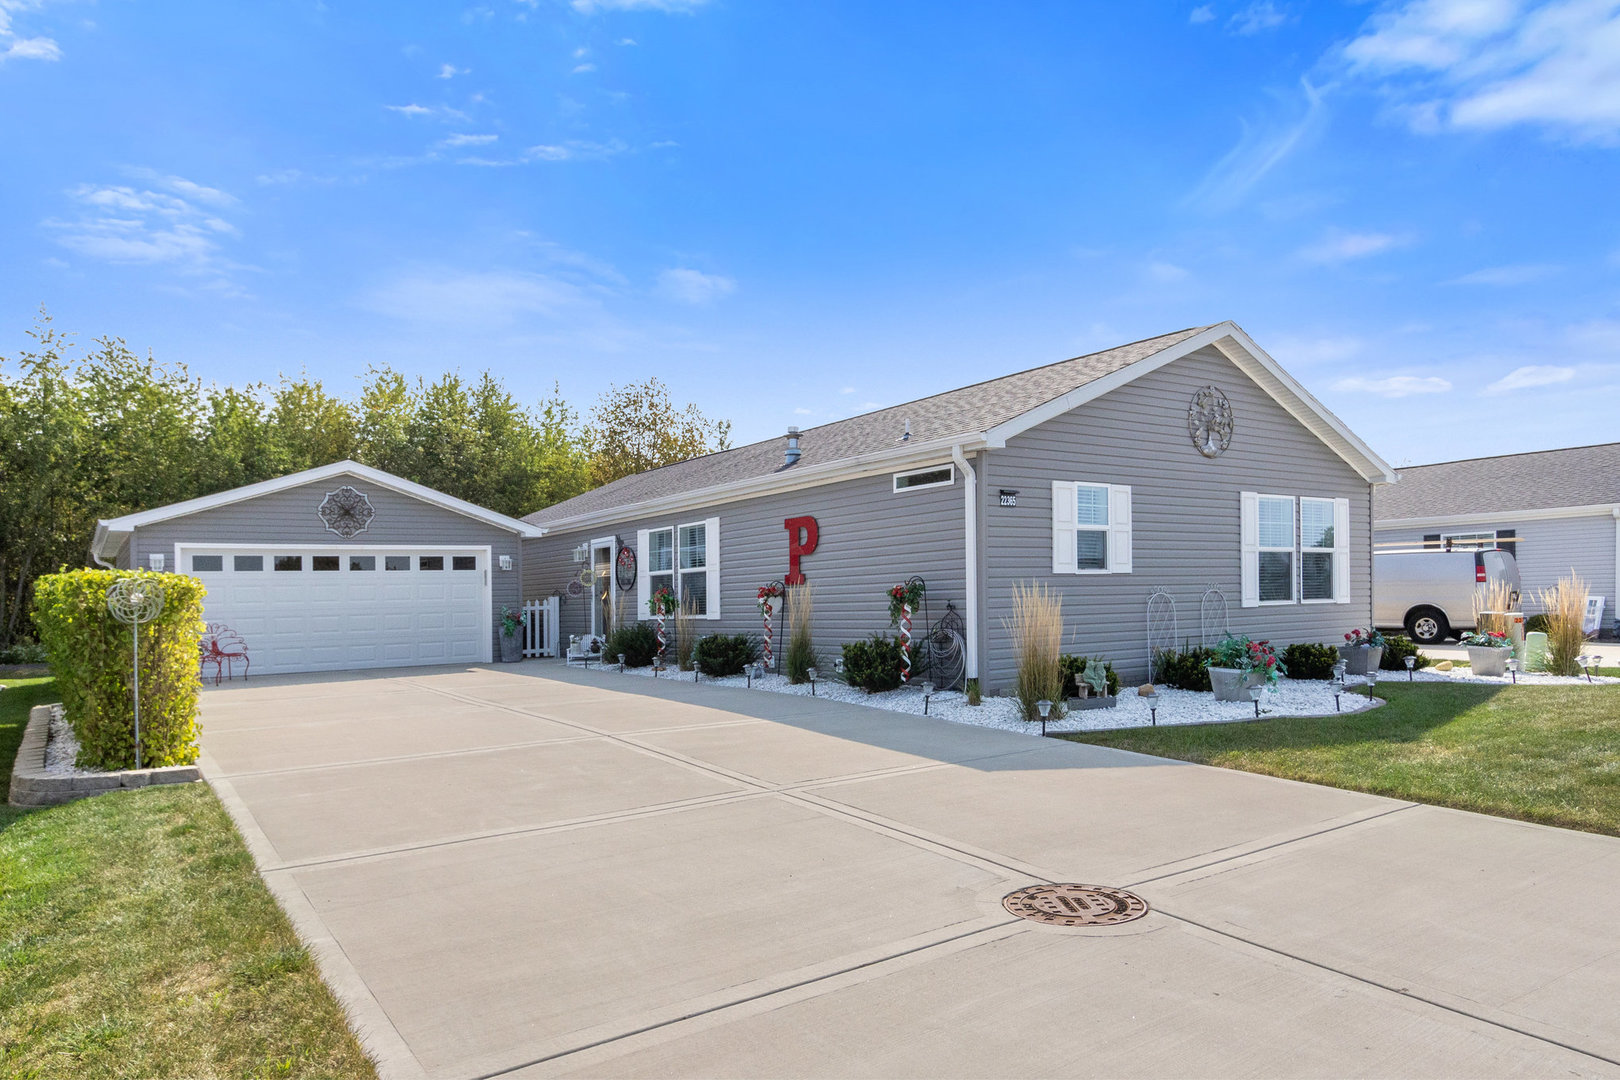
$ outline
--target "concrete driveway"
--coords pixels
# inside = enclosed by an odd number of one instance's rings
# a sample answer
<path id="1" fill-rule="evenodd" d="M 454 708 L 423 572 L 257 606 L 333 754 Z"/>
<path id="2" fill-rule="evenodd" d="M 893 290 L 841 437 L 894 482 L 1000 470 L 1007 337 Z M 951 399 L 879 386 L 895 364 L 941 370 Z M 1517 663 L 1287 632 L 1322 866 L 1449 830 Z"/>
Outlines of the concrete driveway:
<path id="1" fill-rule="evenodd" d="M 528 664 L 238 683 L 204 695 L 204 767 L 386 1076 L 1346 1076 L 1620 1075 L 1620 841 L 1238 773 L 827 702 Z M 1014 888 L 1056 880 L 1129 887 L 1152 905 L 1146 918 L 1114 928 L 1058 929 L 1012 918 L 999 903 Z"/>

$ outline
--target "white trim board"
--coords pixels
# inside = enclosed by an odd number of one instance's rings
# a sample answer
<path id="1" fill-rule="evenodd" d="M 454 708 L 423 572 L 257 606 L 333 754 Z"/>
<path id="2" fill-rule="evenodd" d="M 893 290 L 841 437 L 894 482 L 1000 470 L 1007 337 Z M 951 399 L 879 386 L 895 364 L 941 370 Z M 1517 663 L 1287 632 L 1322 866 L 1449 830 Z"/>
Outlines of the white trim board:
<path id="1" fill-rule="evenodd" d="M 307 484 L 349 476 L 514 533 L 523 538 L 537 538 L 548 532 L 546 528 L 509 517 L 372 467 L 350 460 L 346 460 L 181 502 L 98 522 L 92 546 L 93 553 L 103 558 L 115 556 L 125 538 L 142 527 L 249 500 Z"/>
<path id="2" fill-rule="evenodd" d="M 1389 529 L 1484 524 L 1500 522 L 1515 522 L 1596 516 L 1600 517 L 1620 514 L 1620 504 L 1590 504 L 1566 507 L 1470 513 L 1451 515 L 1374 520 L 1373 527 L 1375 532 Z"/>

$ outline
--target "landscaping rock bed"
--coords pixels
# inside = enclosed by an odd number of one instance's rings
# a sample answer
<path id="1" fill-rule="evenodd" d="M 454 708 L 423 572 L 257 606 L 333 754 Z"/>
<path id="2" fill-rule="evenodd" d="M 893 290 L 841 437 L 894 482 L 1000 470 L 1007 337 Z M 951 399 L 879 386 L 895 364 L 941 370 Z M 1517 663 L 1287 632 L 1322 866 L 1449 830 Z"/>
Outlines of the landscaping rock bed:
<path id="1" fill-rule="evenodd" d="M 114 790 L 162 784 L 193 782 L 200 779 L 199 767 L 192 765 L 106 772 L 78 768 L 74 763 L 78 745 L 59 705 L 43 705 L 32 708 L 13 768 L 8 800 L 13 806 L 34 807 L 55 805 Z"/>

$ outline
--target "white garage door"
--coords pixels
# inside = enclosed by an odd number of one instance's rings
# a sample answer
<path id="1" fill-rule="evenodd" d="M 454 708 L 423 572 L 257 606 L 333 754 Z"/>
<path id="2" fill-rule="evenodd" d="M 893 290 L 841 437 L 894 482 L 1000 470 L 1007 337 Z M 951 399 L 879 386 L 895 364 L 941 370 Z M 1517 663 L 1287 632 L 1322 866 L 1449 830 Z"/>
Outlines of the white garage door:
<path id="1" fill-rule="evenodd" d="M 229 630 L 221 645 L 229 652 L 238 638 L 248 655 L 251 674 L 490 661 L 492 633 L 488 548 L 285 546 L 182 545 L 175 552 L 180 569 L 205 583 L 204 622 Z"/>

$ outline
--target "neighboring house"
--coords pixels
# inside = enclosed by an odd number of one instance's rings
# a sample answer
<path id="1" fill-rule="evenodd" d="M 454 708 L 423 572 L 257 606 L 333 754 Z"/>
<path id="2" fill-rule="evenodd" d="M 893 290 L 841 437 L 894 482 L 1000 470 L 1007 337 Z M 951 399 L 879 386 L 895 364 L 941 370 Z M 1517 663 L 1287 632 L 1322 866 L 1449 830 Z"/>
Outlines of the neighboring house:
<path id="1" fill-rule="evenodd" d="M 627 477 L 526 517 L 547 534 L 524 543 L 524 594 L 560 597 L 563 635 L 603 634 L 624 621 L 646 618 L 651 590 L 668 585 L 697 610 L 701 632 L 760 633 L 756 592 L 796 568 L 814 587 L 814 642 L 828 661 L 839 644 L 890 629 L 886 590 L 916 575 L 926 580 L 929 614 L 936 622 L 950 605 L 964 621 L 967 675 L 980 677 L 987 692 L 1009 685 L 1017 663 L 1007 629 L 1016 584 L 1032 582 L 1054 587 L 1064 598 L 1064 651 L 1108 657 L 1128 680 L 1147 675 L 1149 595 L 1165 589 L 1177 604 L 1176 642 L 1200 638 L 1206 589 L 1225 592 L 1229 628 L 1277 643 L 1338 641 L 1347 629 L 1371 622 L 1372 487 L 1395 480 L 1392 470 L 1234 324 L 1226 321 L 1138 342 Z M 778 656 L 786 630 L 777 622 Z"/>
<path id="2" fill-rule="evenodd" d="M 1591 595 L 1604 597 L 1603 627 L 1616 626 L 1617 581 L 1620 577 L 1620 442 L 1597 445 L 1463 460 L 1399 469 L 1400 483 L 1380 490 L 1374 502 L 1378 550 L 1453 549 L 1500 547 L 1513 552 L 1519 566 L 1524 610 L 1541 611 L 1539 593 L 1573 571 L 1586 582 Z"/>
<path id="3" fill-rule="evenodd" d="M 196 576 L 205 583 L 204 621 L 228 626 L 246 646 L 253 674 L 465 662 L 489 662 L 494 652 L 496 616 L 502 607 L 519 607 L 523 541 L 541 535 L 538 528 L 355 462 L 347 461 L 99 523 L 91 549 L 96 560 L 126 568 L 168 569 Z"/>

